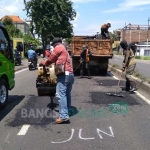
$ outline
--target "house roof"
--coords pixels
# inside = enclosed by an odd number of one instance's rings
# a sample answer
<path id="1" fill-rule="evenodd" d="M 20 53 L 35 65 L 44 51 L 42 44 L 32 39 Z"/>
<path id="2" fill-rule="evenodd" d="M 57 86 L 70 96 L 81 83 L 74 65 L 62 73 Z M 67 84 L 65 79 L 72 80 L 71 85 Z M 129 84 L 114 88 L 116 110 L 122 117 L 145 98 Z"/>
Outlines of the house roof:
<path id="1" fill-rule="evenodd" d="M 1 18 L 2 22 L 6 17 L 10 17 L 13 21 L 13 22 L 24 23 L 24 21 L 23 20 L 18 17 L 20 16 L 13 16 L 7 15 Z"/>

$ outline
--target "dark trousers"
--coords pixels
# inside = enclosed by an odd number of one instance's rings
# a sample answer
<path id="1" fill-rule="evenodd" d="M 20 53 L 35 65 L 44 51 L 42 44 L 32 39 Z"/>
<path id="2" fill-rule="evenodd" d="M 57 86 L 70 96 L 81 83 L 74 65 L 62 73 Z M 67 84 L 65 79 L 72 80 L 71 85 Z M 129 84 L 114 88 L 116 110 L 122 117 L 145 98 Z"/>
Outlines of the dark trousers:
<path id="1" fill-rule="evenodd" d="M 109 34 L 108 29 L 102 28 L 101 29 L 101 33 L 102 39 L 109 39 L 109 35 L 108 37 Z"/>
<path id="2" fill-rule="evenodd" d="M 90 77 L 90 71 L 89 62 L 84 62 L 82 63 L 80 68 L 81 72 L 82 73 L 80 73 L 82 77 L 83 75 L 86 70 L 88 74 Z"/>
<path id="3" fill-rule="evenodd" d="M 136 65 L 137 64 L 132 64 L 134 65 L 131 65 L 127 67 L 125 76 L 126 78 L 126 88 L 129 89 L 131 85 L 131 88 L 135 88 L 136 86 L 135 82 L 134 81 L 131 76 L 132 76 L 132 75 L 134 72 Z"/>

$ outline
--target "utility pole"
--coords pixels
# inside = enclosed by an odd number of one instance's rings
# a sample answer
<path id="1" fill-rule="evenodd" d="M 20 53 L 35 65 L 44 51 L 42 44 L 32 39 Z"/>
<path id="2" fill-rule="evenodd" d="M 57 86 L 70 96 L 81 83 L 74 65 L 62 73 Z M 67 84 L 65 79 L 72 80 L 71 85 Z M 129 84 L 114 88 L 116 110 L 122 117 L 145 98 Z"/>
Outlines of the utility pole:
<path id="1" fill-rule="evenodd" d="M 148 41 L 149 35 L 149 24 L 150 18 L 148 18 L 148 25 L 147 38 L 147 46 L 148 44 L 148 43 L 149 39 Z"/>

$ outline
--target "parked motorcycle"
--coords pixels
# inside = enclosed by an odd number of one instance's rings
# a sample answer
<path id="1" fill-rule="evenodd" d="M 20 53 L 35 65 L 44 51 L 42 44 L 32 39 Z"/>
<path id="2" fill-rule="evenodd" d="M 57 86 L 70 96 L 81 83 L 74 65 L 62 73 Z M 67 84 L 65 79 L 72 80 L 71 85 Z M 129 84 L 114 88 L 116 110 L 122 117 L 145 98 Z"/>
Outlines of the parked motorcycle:
<path id="1" fill-rule="evenodd" d="M 15 61 L 15 65 L 21 65 L 22 61 L 21 63 L 21 53 L 19 51 L 15 50 L 14 53 L 15 51 L 14 55 Z"/>
<path id="2" fill-rule="evenodd" d="M 37 67 L 37 63 L 35 59 L 28 59 L 28 65 L 29 71 L 33 69 L 36 69 Z"/>

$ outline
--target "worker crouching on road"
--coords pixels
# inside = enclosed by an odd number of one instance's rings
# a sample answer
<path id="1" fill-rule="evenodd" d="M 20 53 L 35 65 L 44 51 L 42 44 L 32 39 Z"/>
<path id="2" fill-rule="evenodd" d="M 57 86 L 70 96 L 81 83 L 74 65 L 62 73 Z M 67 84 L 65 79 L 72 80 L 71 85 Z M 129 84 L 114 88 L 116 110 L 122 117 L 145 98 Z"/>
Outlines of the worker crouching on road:
<path id="1" fill-rule="evenodd" d="M 111 26 L 111 24 L 109 23 L 105 24 L 104 23 L 101 27 L 101 33 L 102 39 L 110 39 L 108 30 Z"/>
<path id="2" fill-rule="evenodd" d="M 132 77 L 131 77 L 134 72 L 136 66 L 136 62 L 134 56 L 135 56 L 134 52 L 134 48 L 130 45 L 129 47 L 127 43 L 124 39 L 122 42 L 121 40 L 120 46 L 122 47 L 124 56 L 123 66 L 122 71 L 124 72 L 126 69 L 125 77 L 126 75 L 126 85 L 123 89 L 123 90 L 131 92 L 133 92 L 137 90 L 136 85 L 137 84 L 133 81 Z"/>
<path id="3" fill-rule="evenodd" d="M 90 58 L 88 57 L 92 56 L 92 54 L 89 49 L 88 49 L 86 45 L 83 45 L 82 47 L 82 51 L 80 55 L 80 64 L 81 62 L 80 71 L 80 77 L 78 78 L 83 78 L 84 71 L 87 70 L 88 74 L 88 79 L 91 79 L 90 71 L 89 64 Z"/>
<path id="4" fill-rule="evenodd" d="M 62 40 L 59 38 L 54 38 L 52 45 L 54 48 L 52 52 L 47 60 L 44 60 L 43 59 L 42 64 L 47 66 L 53 63 L 54 63 L 57 65 L 64 65 L 64 70 L 65 70 L 64 74 L 57 75 L 57 80 L 56 91 L 59 104 L 59 117 L 55 122 L 59 124 L 65 122 L 69 120 L 69 114 L 68 112 L 71 107 L 71 94 L 72 86 L 74 82 L 74 78 L 73 69 L 71 63 L 70 57 L 68 52 L 65 48 L 62 43 Z"/>

